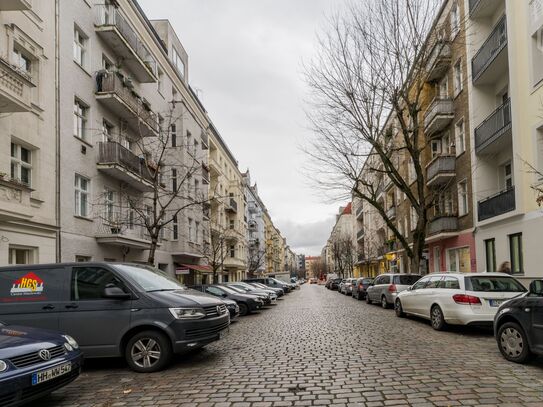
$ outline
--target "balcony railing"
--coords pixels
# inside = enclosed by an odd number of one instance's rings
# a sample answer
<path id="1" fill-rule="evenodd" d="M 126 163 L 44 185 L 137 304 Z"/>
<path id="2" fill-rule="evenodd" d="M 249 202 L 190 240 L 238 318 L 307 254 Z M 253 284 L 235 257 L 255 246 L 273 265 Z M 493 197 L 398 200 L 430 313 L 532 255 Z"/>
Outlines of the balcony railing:
<path id="1" fill-rule="evenodd" d="M 507 189 L 478 202 L 478 220 L 483 221 L 515 210 L 516 207 L 515 202 L 515 188 L 513 187 Z"/>
<path id="2" fill-rule="evenodd" d="M 454 116 L 454 105 L 452 99 L 436 97 L 427 109 L 424 119 L 424 123 L 425 131 L 429 134 L 435 133 L 446 127 L 452 120 Z"/>
<path id="3" fill-rule="evenodd" d="M 447 232 L 453 232 L 458 230 L 458 217 L 455 215 L 439 215 L 430 221 L 428 225 L 428 234 L 431 235 Z"/>
<path id="4" fill-rule="evenodd" d="M 138 225 L 138 221 L 127 213 L 112 211 L 108 212 L 105 208 L 101 216 L 95 220 L 95 237 L 98 243 L 103 244 L 107 244 L 115 246 L 122 246 L 140 249 L 147 249 L 150 245 L 150 238 L 145 227 Z"/>
<path id="5" fill-rule="evenodd" d="M 430 81 L 434 81 L 444 76 L 451 62 L 451 53 L 450 42 L 442 39 L 435 42 L 429 55 L 427 64 L 426 69 L 428 73 L 427 80 Z"/>
<path id="6" fill-rule="evenodd" d="M 472 60 L 472 79 L 474 83 L 480 78 L 484 71 L 488 68 L 498 55 L 507 45 L 507 31 L 506 16 L 503 16 L 487 39 L 483 44 Z"/>
<path id="7" fill-rule="evenodd" d="M 364 229 L 362 229 L 357 232 L 357 241 L 361 240 L 364 236 L 365 232 Z"/>
<path id="8" fill-rule="evenodd" d="M 434 158 L 429 164 L 426 169 L 427 175 L 427 185 L 430 186 L 443 183 L 455 176 L 456 168 L 456 157 L 453 155 L 441 155 Z"/>
<path id="9" fill-rule="evenodd" d="M 228 202 L 229 203 L 226 209 L 229 210 L 233 212 L 237 212 L 238 208 L 237 202 L 236 202 L 234 198 L 230 198 Z"/>
<path id="10" fill-rule="evenodd" d="M 158 131 L 158 122 L 157 115 L 145 104 L 143 99 L 136 94 L 127 79 L 114 72 L 99 72 L 96 77 L 97 92 L 96 90 L 97 99 L 101 100 L 106 96 L 114 96 L 125 106 L 119 106 L 119 103 L 104 100 L 116 113 L 129 122 L 136 131 L 140 131 L 139 122 L 143 123 L 148 130 L 156 134 Z"/>
<path id="11" fill-rule="evenodd" d="M 133 29 L 121 12 L 115 6 L 102 4 L 96 6 L 96 25 L 98 33 L 106 39 L 108 44 L 117 54 L 123 58 L 123 62 L 130 69 L 140 82 L 156 82 L 156 62 L 152 55 L 142 41 L 137 31 Z"/>
<path id="12" fill-rule="evenodd" d="M 475 145 L 476 153 L 479 153 L 499 138 L 511 128 L 510 100 L 509 99 L 488 116 L 475 130 Z"/>
<path id="13" fill-rule="evenodd" d="M 31 110 L 31 88 L 34 87 L 29 76 L 23 71 L 12 65 L 6 60 L 0 56 L 0 113 L 23 112 L 27 112 Z"/>

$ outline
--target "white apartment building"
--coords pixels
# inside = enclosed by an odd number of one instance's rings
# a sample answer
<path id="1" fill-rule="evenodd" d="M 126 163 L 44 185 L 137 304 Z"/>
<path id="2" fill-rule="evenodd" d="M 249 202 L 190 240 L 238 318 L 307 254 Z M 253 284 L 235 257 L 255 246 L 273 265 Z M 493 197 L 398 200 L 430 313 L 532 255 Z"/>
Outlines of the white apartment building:
<path id="1" fill-rule="evenodd" d="M 55 178 L 57 171 L 58 158 L 56 154 L 56 146 L 59 141 L 56 136 L 55 103 L 56 72 L 55 67 L 55 12 L 52 1 L 13 0 L 0 2 L 0 21 L 2 29 L 0 33 L 0 236 L 0 264 L 53 263 L 57 257 L 58 216 L 56 202 Z"/>
<path id="2" fill-rule="evenodd" d="M 476 211 L 476 251 L 479 258 L 477 265 L 478 270 L 495 271 L 503 261 L 509 261 L 513 273 L 520 278 L 542 277 L 543 273 L 538 266 L 538 254 L 543 227 L 543 218 L 541 210 L 536 203 L 537 195 L 532 187 L 542 184 L 541 176 L 532 172 L 527 164 L 539 169 L 543 169 L 543 42 L 541 33 L 543 28 L 543 1 L 537 0 L 466 0 L 466 6 L 469 11 L 466 38 L 468 51 L 470 111 L 474 192 L 474 207 Z"/>

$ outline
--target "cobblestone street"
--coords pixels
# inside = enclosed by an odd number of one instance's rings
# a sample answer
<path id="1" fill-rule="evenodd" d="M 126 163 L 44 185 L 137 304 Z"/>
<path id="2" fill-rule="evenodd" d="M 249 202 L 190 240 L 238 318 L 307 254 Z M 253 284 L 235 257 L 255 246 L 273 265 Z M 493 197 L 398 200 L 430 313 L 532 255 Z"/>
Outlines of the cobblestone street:
<path id="1" fill-rule="evenodd" d="M 411 405 L 418 406 L 494 405 L 507 406 L 543 406 L 543 360 L 538 359 L 524 367 L 505 361 L 500 354 L 490 331 L 457 329 L 436 333 L 426 321 L 396 318 L 393 311 L 360 302 L 319 286 L 306 284 L 271 308 L 233 323 L 226 338 L 192 355 L 178 358 L 166 371 L 148 375 L 131 372 L 121 361 L 95 360 L 88 362 L 83 374 L 75 383 L 38 402 L 35 406 L 139 406 L 143 405 L 184 406 L 306 406 L 310 405 L 387 406 Z"/>

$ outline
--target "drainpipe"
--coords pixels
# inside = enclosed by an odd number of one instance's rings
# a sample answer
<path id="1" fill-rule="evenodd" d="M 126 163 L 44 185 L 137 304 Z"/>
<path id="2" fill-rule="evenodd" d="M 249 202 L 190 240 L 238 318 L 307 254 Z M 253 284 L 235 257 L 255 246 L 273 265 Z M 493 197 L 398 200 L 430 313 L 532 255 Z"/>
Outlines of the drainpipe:
<path id="1" fill-rule="evenodd" d="M 56 169 L 55 180 L 55 214 L 57 230 L 56 233 L 56 261 L 61 262 L 61 210 L 60 203 L 61 195 L 60 184 L 61 176 L 60 172 L 61 168 L 60 163 L 60 151 L 61 147 L 60 138 L 60 57 L 60 0 L 55 0 L 55 89 L 55 165 Z"/>

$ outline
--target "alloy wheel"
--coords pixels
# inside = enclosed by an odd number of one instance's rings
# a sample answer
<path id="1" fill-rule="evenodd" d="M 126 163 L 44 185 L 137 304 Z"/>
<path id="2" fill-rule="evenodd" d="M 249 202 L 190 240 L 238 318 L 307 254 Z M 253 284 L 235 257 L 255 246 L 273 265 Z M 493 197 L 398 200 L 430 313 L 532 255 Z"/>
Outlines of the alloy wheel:
<path id="1" fill-rule="evenodd" d="M 442 330 L 444 325 L 444 321 L 443 314 L 439 306 L 434 306 L 431 311 L 431 321 L 432 327 L 436 330 Z"/>
<path id="2" fill-rule="evenodd" d="M 131 357 L 135 365 L 139 367 L 146 368 L 150 368 L 154 366 L 160 359 L 161 355 L 161 351 L 160 344 L 152 338 L 141 338 L 132 345 L 131 352 Z"/>
<path id="3" fill-rule="evenodd" d="M 509 327 L 502 331 L 500 338 L 500 344 L 504 352 L 508 355 L 513 358 L 518 358 L 522 352 L 524 347 L 524 342 L 521 333 L 517 330 L 512 327 Z"/>

